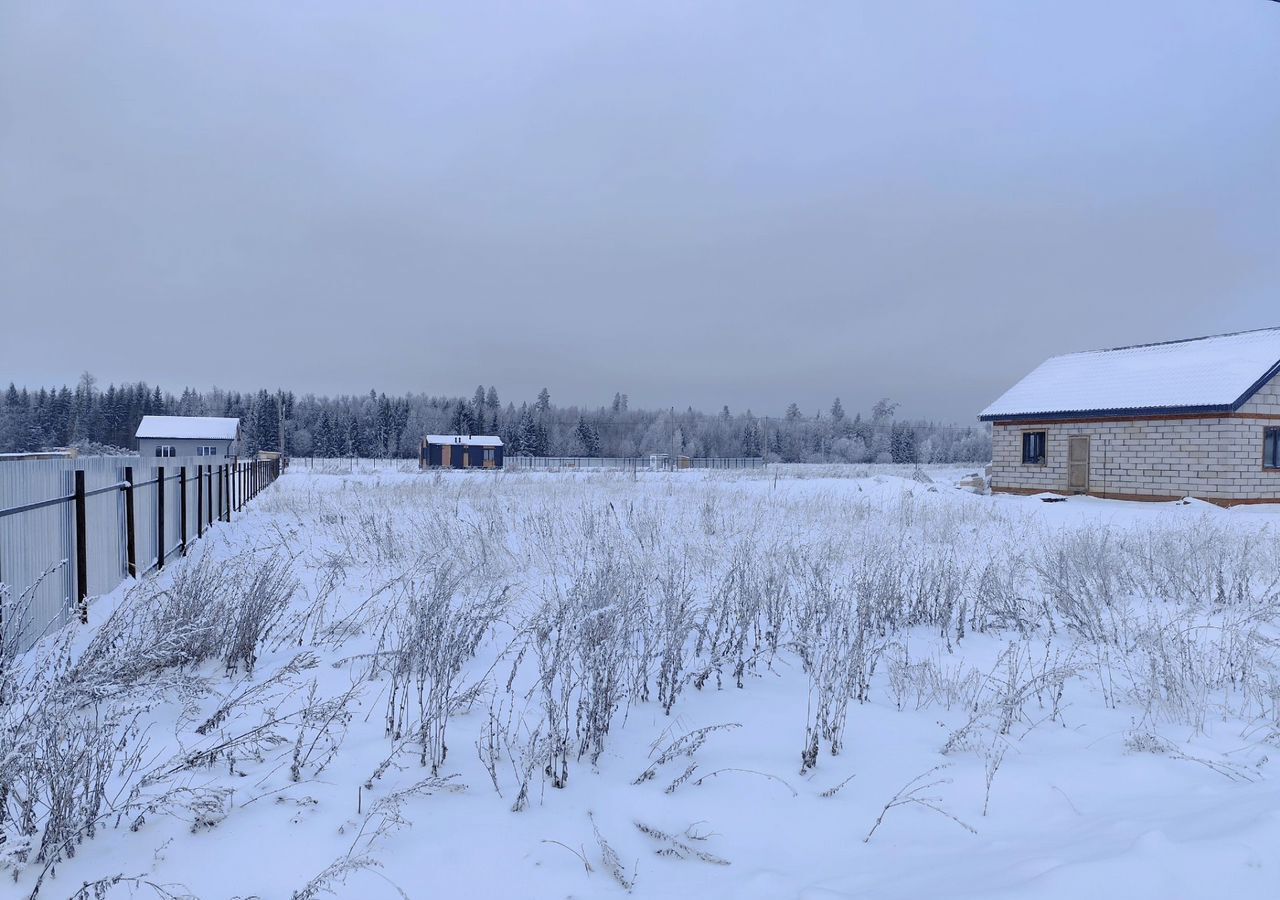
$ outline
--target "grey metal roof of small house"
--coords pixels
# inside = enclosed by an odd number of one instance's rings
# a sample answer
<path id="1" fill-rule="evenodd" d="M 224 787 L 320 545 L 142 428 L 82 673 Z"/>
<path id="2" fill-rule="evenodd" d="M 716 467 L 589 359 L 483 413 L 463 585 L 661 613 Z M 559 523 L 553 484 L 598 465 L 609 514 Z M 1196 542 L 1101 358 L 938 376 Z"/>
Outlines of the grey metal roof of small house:
<path id="1" fill-rule="evenodd" d="M 1237 409 L 1280 370 L 1280 326 L 1258 330 L 1068 354 L 1049 358 L 981 412 L 980 420 L 1016 418 L 1121 415 L 1146 415 L 1173 412 L 1228 412 Z"/>
<path id="2" fill-rule="evenodd" d="M 239 418 L 182 416 L 157 416 L 151 415 L 143 417 L 135 434 L 136 438 L 236 440 L 240 422 Z"/>

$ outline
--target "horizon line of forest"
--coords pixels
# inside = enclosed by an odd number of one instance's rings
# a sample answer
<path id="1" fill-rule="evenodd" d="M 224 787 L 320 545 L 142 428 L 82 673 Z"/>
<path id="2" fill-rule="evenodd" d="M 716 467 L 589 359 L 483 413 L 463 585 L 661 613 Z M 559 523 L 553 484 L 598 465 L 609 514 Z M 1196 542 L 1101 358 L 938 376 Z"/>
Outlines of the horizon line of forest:
<path id="1" fill-rule="evenodd" d="M 409 393 L 393 397 L 373 390 L 366 394 L 329 397 L 283 390 L 249 392 L 184 389 L 179 396 L 143 382 L 101 388 L 87 371 L 75 385 L 33 390 L 10 383 L 0 407 L 0 452 L 27 452 L 74 446 L 86 453 L 126 453 L 136 446 L 134 434 L 143 415 L 229 416 L 241 419 L 243 453 L 275 449 L 294 456 L 416 458 L 422 438 L 428 433 L 495 434 L 502 438 L 508 454 L 533 456 L 636 457 L 659 451 L 697 457 L 763 457 L 780 462 L 913 463 L 979 462 L 991 459 L 990 428 L 897 418 L 898 404 L 883 398 L 866 414 L 847 415 L 838 396 L 827 409 L 808 416 L 793 402 L 782 417 L 755 416 L 750 409 L 734 414 L 727 405 L 715 413 L 692 409 L 631 409 L 626 393 L 616 392 L 611 403 L 594 408 L 576 405 L 556 406 L 546 387 L 531 401 L 501 403 L 496 387 L 479 385 L 471 398 Z"/>

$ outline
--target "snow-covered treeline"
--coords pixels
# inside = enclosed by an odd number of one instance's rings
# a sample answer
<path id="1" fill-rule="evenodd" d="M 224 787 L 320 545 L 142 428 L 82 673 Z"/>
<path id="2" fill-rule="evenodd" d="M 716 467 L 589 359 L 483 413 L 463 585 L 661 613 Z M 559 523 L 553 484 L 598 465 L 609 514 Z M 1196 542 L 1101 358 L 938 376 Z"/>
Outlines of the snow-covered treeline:
<path id="1" fill-rule="evenodd" d="M 241 418 L 248 452 L 281 447 L 298 456 L 414 457 L 426 433 L 498 433 L 512 453 L 539 456 L 635 457 L 660 452 L 693 456 L 760 457 L 783 462 L 969 462 L 990 460 L 991 446 L 989 428 L 895 418 L 896 405 L 882 400 L 867 414 L 847 414 L 838 398 L 829 409 L 807 414 L 793 403 L 782 416 L 768 417 L 724 407 L 718 412 L 632 409 L 622 392 L 601 407 L 555 405 L 545 389 L 533 400 L 502 403 L 495 387 L 478 387 L 471 398 L 410 394 L 392 397 L 384 393 L 330 397 L 279 390 L 244 393 L 215 389 L 203 392 L 186 389 L 176 396 L 144 383 L 102 388 L 86 373 L 75 387 L 31 390 L 10 385 L 0 406 L 0 452 L 78 445 L 91 452 L 130 447 L 141 416 L 156 414 L 232 416 Z"/>

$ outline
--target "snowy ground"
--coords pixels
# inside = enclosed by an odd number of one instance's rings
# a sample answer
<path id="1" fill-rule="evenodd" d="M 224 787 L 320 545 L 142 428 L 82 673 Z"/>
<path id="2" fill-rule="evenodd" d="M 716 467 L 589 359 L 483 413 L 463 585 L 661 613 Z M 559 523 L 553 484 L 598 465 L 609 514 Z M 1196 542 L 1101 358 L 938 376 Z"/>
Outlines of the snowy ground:
<path id="1" fill-rule="evenodd" d="M 952 486 L 969 469 L 927 469 L 932 484 L 896 467 L 793 467 L 765 472 L 421 474 L 392 465 L 293 470 L 179 566 L 93 603 L 90 626 L 52 641 L 7 673 L 0 763 L 6 813 L 0 857 L 16 876 L 16 895 L 61 897 L 104 878 L 103 896 L 611 897 L 794 898 L 1275 896 L 1280 889 L 1280 794 L 1269 758 L 1280 746 L 1278 509 L 973 495 Z"/>

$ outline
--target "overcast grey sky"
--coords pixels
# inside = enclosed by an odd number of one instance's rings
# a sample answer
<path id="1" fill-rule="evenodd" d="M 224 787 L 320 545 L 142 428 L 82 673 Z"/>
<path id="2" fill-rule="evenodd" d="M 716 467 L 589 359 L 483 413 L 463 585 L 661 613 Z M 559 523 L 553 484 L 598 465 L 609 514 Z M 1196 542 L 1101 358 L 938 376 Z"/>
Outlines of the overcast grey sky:
<path id="1" fill-rule="evenodd" d="M 171 388 L 283 386 L 302 392 L 417 391 L 470 394 L 477 382 L 496 384 L 505 399 L 529 398 L 545 383 L 558 402 L 605 403 L 620 389 L 638 406 L 747 407 L 774 414 L 794 399 L 810 412 L 840 394 L 850 411 L 889 394 L 910 414 L 965 421 L 1047 354 L 1280 323 L 1280 2 L 1172 0 L 673 3 L 78 2 L 7 0 L 0 5 L 0 378 L 30 384 L 72 381 L 87 368 L 103 382 L 142 379 Z"/>

